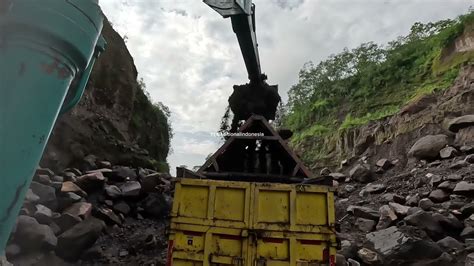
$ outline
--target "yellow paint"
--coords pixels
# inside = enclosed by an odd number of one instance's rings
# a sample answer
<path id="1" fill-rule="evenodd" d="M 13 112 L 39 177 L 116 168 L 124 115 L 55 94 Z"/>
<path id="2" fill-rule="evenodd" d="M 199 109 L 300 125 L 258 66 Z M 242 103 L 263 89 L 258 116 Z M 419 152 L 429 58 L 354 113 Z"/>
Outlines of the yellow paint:
<path id="1" fill-rule="evenodd" d="M 333 190 L 332 188 L 322 186 L 256 183 L 212 180 L 182 179 L 176 184 L 175 197 L 171 213 L 170 240 L 174 240 L 173 265 L 196 265 L 209 266 L 226 265 L 255 266 L 264 264 L 268 266 L 325 265 L 320 263 L 323 257 L 323 249 L 329 249 L 331 256 L 336 254 L 336 237 L 334 231 L 335 220 Z"/>

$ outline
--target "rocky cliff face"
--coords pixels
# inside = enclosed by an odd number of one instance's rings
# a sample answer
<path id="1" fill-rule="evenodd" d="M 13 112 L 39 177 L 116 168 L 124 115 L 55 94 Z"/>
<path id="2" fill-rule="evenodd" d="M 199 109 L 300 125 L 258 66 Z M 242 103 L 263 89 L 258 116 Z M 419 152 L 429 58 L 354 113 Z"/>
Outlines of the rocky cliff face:
<path id="1" fill-rule="evenodd" d="M 122 37 L 106 22 L 103 30 L 103 34 L 107 41 L 108 45 L 105 53 L 101 55 L 95 66 L 85 93 L 79 104 L 73 110 L 59 118 L 49 142 L 41 165 L 55 169 L 61 169 L 68 166 L 80 166 L 84 157 L 91 154 L 102 160 L 108 160 L 116 164 L 139 165 L 167 172 L 166 158 L 168 153 L 170 133 L 167 117 L 161 108 L 151 103 L 137 80 L 137 72 L 133 59 L 128 50 Z"/>

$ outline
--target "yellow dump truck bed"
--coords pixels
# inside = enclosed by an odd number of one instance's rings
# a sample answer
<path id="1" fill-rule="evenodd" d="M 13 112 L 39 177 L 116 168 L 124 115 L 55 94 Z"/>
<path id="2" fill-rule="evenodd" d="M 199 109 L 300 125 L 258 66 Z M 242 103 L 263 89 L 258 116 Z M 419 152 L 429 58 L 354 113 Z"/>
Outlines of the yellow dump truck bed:
<path id="1" fill-rule="evenodd" d="M 259 183 L 211 180 L 203 179 L 183 179 L 177 181 L 171 217 L 171 229 L 168 258 L 168 265 L 334 265 L 336 249 L 334 197 L 332 188 L 324 186 L 293 184 Z"/>

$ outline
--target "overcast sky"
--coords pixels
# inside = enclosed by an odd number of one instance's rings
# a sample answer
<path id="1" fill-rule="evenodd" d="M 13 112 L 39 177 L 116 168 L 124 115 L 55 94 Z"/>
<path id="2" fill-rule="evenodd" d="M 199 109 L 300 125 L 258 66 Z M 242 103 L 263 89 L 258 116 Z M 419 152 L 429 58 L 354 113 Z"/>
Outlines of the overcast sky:
<path id="1" fill-rule="evenodd" d="M 211 134 L 217 131 L 233 85 L 247 83 L 247 76 L 236 38 L 232 30 L 229 19 L 224 19 L 199 0 L 99 0 L 104 12 L 118 32 L 126 38 L 128 47 L 135 61 L 139 74 L 144 80 L 153 100 L 162 102 L 169 107 L 172 113 L 172 125 L 174 132 L 172 143 L 173 150 L 168 159 L 172 168 L 183 164 L 191 167 L 202 164 L 206 156 L 220 147 L 219 139 Z M 257 33 L 262 69 L 268 76 L 269 83 L 279 85 L 280 94 L 286 101 L 288 89 L 297 82 L 298 72 L 305 62 L 312 61 L 316 63 L 341 50 L 345 47 L 352 48 L 370 40 L 383 45 L 398 36 L 407 34 L 412 24 L 417 21 L 426 22 L 455 17 L 468 11 L 474 0 L 254 0 L 256 8 Z"/>

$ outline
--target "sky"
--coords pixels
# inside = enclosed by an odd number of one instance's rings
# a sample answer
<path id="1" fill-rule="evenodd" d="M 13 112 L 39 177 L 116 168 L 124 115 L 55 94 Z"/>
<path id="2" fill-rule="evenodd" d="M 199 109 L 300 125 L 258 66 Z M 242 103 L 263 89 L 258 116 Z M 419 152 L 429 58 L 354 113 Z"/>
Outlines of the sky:
<path id="1" fill-rule="evenodd" d="M 200 0 L 100 0 L 100 5 L 113 26 L 124 38 L 135 62 L 139 75 L 144 81 L 153 101 L 165 103 L 171 111 L 171 122 L 174 134 L 171 144 L 172 150 L 168 158 L 171 168 L 181 165 L 192 167 L 203 164 L 207 155 L 214 152 L 223 143 L 213 134 L 217 131 L 234 84 L 243 84 L 247 82 L 247 75 L 236 37 L 232 30 L 230 19 L 223 18 Z M 298 72 L 307 61 L 317 63 L 331 55 L 342 51 L 345 47 L 352 48 L 369 41 L 385 44 L 399 36 L 407 34 L 412 24 L 416 22 L 426 22 L 455 17 L 468 11 L 470 6 L 474 6 L 474 0 L 254 0 L 256 7 L 256 25 L 262 71 L 266 73 L 270 84 L 278 84 L 280 94 L 285 101 L 288 91 L 298 80 Z"/>

